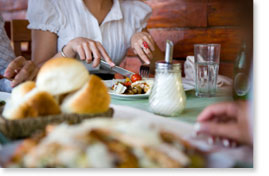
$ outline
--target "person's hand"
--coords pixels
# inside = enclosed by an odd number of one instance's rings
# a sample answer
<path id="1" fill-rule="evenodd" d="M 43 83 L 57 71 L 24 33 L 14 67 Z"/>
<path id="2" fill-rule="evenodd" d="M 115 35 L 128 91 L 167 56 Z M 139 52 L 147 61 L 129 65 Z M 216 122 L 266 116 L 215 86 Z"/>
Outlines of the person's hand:
<path id="1" fill-rule="evenodd" d="M 233 140 L 240 143 L 252 144 L 252 140 L 250 136 L 248 117 L 248 102 L 228 102 L 226 103 L 215 104 L 208 107 L 199 115 L 197 120 L 198 122 L 196 129 L 197 134 L 203 133 L 211 136 L 229 139 Z"/>
<path id="2" fill-rule="evenodd" d="M 151 53 L 155 50 L 154 45 L 154 41 L 150 34 L 146 32 L 140 32 L 133 35 L 131 41 L 131 46 L 134 51 L 134 53 L 138 55 L 146 64 L 150 64 L 150 60 L 153 59 L 153 54 Z"/>
<path id="3" fill-rule="evenodd" d="M 26 60 L 24 57 L 20 56 L 16 58 L 7 66 L 7 67 L 5 71 L 4 76 L 8 79 L 12 80 L 11 85 L 13 87 L 14 87 L 23 82 L 29 80 L 33 80 L 36 76 L 38 72 L 39 69 L 38 68 L 31 60 Z"/>
<path id="4" fill-rule="evenodd" d="M 77 53 L 80 57 L 80 59 L 89 63 L 93 62 L 93 67 L 97 67 L 100 63 L 101 58 L 104 58 L 107 63 L 110 64 L 111 67 L 115 66 L 111 59 L 104 48 L 101 43 L 90 39 L 80 37 L 72 40 L 68 43 L 64 49 L 64 54 L 65 52 L 67 56 L 71 55 L 75 55 Z"/>

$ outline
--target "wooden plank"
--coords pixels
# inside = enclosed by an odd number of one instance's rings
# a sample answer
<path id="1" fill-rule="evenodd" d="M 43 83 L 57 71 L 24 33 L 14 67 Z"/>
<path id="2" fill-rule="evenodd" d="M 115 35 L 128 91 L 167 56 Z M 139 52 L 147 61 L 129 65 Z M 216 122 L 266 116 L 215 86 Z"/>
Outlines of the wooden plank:
<path id="1" fill-rule="evenodd" d="M 193 45 L 200 43 L 216 43 L 221 44 L 221 60 L 226 61 L 233 61 L 236 57 L 238 53 L 241 46 L 241 39 L 242 41 L 241 30 L 238 28 L 203 28 L 199 29 L 182 29 L 172 30 L 154 29 L 150 29 L 150 32 L 156 42 L 162 51 L 166 50 L 165 49 L 165 44 L 167 39 L 173 41 L 175 45 L 174 50 L 174 58 L 185 58 L 190 55 L 194 55 L 194 49 Z"/>
<path id="2" fill-rule="evenodd" d="M 240 12 L 241 13 L 239 9 L 243 4 L 239 5 L 238 2 L 240 1 L 236 0 L 227 0 L 223 1 L 217 0 L 209 0 L 208 3 L 208 25 L 211 26 L 237 26 L 239 25 L 241 20 L 240 16 Z"/>
<path id="3" fill-rule="evenodd" d="M 138 57 L 132 56 L 134 57 L 126 57 L 123 61 L 120 66 L 131 71 L 136 72 L 134 73 L 139 73 L 139 69 L 141 65 L 141 62 Z M 227 76 L 231 78 L 233 78 L 233 68 L 234 70 L 233 62 L 221 62 L 220 65 L 219 70 L 219 74 Z M 185 60 L 178 60 L 181 64 L 182 75 L 183 77 L 185 76 L 184 65 Z M 117 79 L 123 79 L 123 76 L 116 74 L 115 77 Z M 153 75 L 150 75 L 150 77 L 153 77 Z"/>
<path id="4" fill-rule="evenodd" d="M 221 62 L 219 68 L 219 74 L 222 75 L 229 76 L 227 77 L 233 78 L 234 68 L 234 63 L 230 62 Z"/>
<path id="5" fill-rule="evenodd" d="M 0 0 L 0 11 L 10 11 L 21 10 L 25 10 L 27 9 L 28 1 L 29 0 L 18 0 L 20 1 L 16 0 Z"/>
<path id="6" fill-rule="evenodd" d="M 31 41 L 31 30 L 27 29 L 27 25 L 29 24 L 28 20 L 12 20 L 11 23 L 11 38 L 13 42 L 27 42 Z"/>
<path id="7" fill-rule="evenodd" d="M 236 26 L 243 25 L 252 21 L 253 17 L 253 0 L 221 0 L 223 1 L 217 0 L 208 0 L 208 26 Z"/>
<path id="8" fill-rule="evenodd" d="M 26 10 L 20 10 L 20 11 L 4 12 L 1 13 L 1 14 L 3 17 L 5 21 L 10 21 L 14 19 L 25 19 L 26 17 Z"/>
<path id="9" fill-rule="evenodd" d="M 7 35 L 9 38 L 10 40 L 11 36 L 11 28 L 10 24 L 11 26 L 10 21 L 5 21 L 4 27 Z"/>
<path id="10" fill-rule="evenodd" d="M 148 28 L 161 28 L 188 27 L 206 27 L 207 23 L 207 0 L 146 0 L 145 2 L 152 7 L 153 11 L 152 15 L 149 21 L 148 22 Z"/>

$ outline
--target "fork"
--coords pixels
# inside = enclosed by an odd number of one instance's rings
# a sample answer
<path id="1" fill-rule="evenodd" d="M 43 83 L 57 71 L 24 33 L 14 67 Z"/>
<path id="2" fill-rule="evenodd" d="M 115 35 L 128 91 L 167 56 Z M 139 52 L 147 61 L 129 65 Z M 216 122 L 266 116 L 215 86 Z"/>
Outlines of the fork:
<path id="1" fill-rule="evenodd" d="M 143 77 L 148 78 L 149 76 L 150 69 L 149 65 L 141 65 L 140 68 L 139 75 L 140 73 L 141 77 Z"/>

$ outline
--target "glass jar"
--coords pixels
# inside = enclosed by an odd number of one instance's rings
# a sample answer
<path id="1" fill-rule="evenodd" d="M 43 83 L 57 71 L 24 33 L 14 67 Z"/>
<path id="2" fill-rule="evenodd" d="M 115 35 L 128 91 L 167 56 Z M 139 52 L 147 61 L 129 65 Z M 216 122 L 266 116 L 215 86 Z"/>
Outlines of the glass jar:
<path id="1" fill-rule="evenodd" d="M 171 64 L 164 61 L 158 61 L 160 62 L 156 62 L 156 68 L 155 79 L 154 83 L 153 88 L 149 97 L 149 102 L 151 110 L 156 114 L 164 116 L 178 116 L 181 114 L 185 107 L 186 103 L 186 97 L 182 82 L 181 75 L 181 64 L 179 63 L 172 62 Z"/>

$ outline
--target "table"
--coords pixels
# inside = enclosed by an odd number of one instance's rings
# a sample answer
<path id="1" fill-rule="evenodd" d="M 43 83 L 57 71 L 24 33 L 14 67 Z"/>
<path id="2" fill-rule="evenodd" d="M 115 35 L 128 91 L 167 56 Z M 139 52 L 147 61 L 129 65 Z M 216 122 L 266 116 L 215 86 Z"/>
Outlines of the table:
<path id="1" fill-rule="evenodd" d="M 168 117 L 176 120 L 183 121 L 192 124 L 196 123 L 196 119 L 200 112 L 206 107 L 212 104 L 219 102 L 228 101 L 232 101 L 231 93 L 230 88 L 222 88 L 217 91 L 217 95 L 215 97 L 203 98 L 197 97 L 195 96 L 195 92 L 194 90 L 186 92 L 187 98 L 187 102 L 186 107 L 183 113 L 178 117 Z M 118 105 L 122 105 L 131 107 L 146 111 L 152 113 L 151 109 L 150 111 L 149 103 L 148 99 L 123 100 L 111 98 L 111 104 Z M 240 163 L 236 163 L 235 167 L 243 168 L 247 167 L 248 168 L 252 168 L 253 164 L 249 163 L 245 163 L 244 162 Z M 11 141 L 5 141 L 4 137 L 0 135 L 0 140 L 1 138 L 3 143 L 7 143 Z"/>
<path id="2" fill-rule="evenodd" d="M 195 123 L 197 117 L 202 110 L 206 107 L 212 104 L 219 102 L 227 101 L 231 101 L 233 100 L 231 96 L 231 89 L 226 87 L 227 88 L 218 89 L 217 94 L 215 97 L 204 98 L 198 97 L 195 96 L 195 92 L 194 90 L 186 92 L 187 100 L 186 107 L 183 113 L 178 117 L 168 117 L 176 120 L 179 120 L 190 123 Z M 150 109 L 148 99 L 139 99 L 125 100 L 112 98 L 111 103 L 117 105 L 121 105 L 128 106 L 139 109 L 144 110 L 148 112 L 152 112 Z"/>
<path id="3" fill-rule="evenodd" d="M 232 95 L 230 87 L 228 87 L 224 88 L 218 89 L 217 94 L 215 97 L 209 97 L 207 98 L 203 97 L 203 98 L 195 96 L 195 92 L 194 90 L 186 92 L 187 100 L 186 107 L 183 113 L 178 117 L 167 117 L 177 120 L 182 121 L 193 124 L 196 122 L 197 116 L 201 113 L 203 109 L 212 104 L 227 101 L 233 101 Z M 149 112 L 151 112 L 148 99 L 141 99 L 125 100 L 112 98 L 110 103 L 117 105 L 129 106 L 135 108 Z M 244 168 L 253 168 L 253 164 L 251 163 L 239 162 L 233 167 Z"/>

